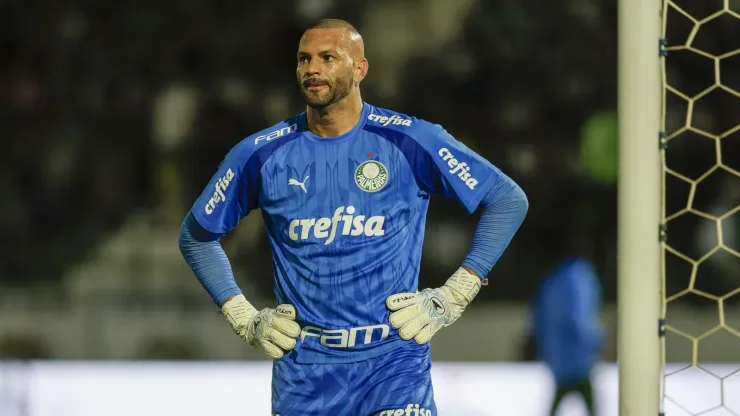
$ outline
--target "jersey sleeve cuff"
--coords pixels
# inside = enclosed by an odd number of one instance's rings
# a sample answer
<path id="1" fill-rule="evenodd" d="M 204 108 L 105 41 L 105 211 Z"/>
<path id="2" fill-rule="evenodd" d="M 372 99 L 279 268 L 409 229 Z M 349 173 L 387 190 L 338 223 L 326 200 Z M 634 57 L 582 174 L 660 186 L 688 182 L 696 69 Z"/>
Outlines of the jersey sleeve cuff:
<path id="1" fill-rule="evenodd" d="M 191 210 L 191 213 L 194 220 L 202 229 L 209 233 L 218 235 L 222 236 L 228 233 L 229 229 L 225 227 L 209 224 L 209 220 L 208 222 L 199 211 Z"/>
<path id="2" fill-rule="evenodd" d="M 491 189 L 496 181 L 500 176 L 494 171 L 488 177 L 479 188 L 473 197 L 469 199 L 463 204 L 467 211 L 471 214 L 475 212 L 479 206 L 481 202 L 485 196 Z"/>

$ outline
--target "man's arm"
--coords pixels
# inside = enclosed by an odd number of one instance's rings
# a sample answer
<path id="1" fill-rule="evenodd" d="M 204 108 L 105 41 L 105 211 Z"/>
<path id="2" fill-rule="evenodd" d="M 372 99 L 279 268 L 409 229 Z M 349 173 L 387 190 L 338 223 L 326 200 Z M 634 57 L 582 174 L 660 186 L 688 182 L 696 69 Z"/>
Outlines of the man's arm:
<path id="1" fill-rule="evenodd" d="M 220 308 L 235 333 L 251 346 L 263 349 L 271 358 L 281 358 L 285 352 L 295 347 L 300 328 L 295 322 L 296 316 L 295 309 L 290 305 L 280 305 L 275 309 L 266 308 L 258 311 L 248 302 L 235 282 L 230 262 L 219 241 L 222 235 L 209 232 L 199 225 L 190 212 L 183 222 L 179 236 L 179 246 L 182 254 L 201 284 Z"/>
<path id="2" fill-rule="evenodd" d="M 489 191 L 483 198 L 480 204 L 482 208 L 482 213 L 475 231 L 471 249 L 462 266 L 465 270 L 484 279 L 503 253 L 522 223 L 528 210 L 528 200 L 522 189 L 505 174 L 501 173 Z"/>
<path id="3" fill-rule="evenodd" d="M 482 284 L 486 283 L 484 279 L 510 242 L 514 234 L 522 223 L 528 208 L 528 202 L 521 188 L 496 167 L 455 139 L 439 125 L 432 129 L 436 134 L 424 136 L 423 140 L 409 142 L 392 137 L 406 155 L 421 190 L 431 195 L 437 194 L 459 201 L 471 214 L 482 205 L 483 214 L 476 229 L 473 247 L 463 263 L 446 282 L 442 287 L 424 290 L 414 293 L 400 293 L 389 296 L 386 300 L 386 306 L 392 311 L 389 320 L 402 339 L 413 339 L 418 343 L 427 343 L 438 330 L 455 322 L 478 293 Z"/>
<path id="4" fill-rule="evenodd" d="M 528 201 L 522 189 L 502 172 L 481 201 L 483 213 L 476 229 L 472 249 L 462 265 L 441 288 L 424 290 L 415 294 L 403 293 L 390 296 L 386 302 L 389 309 L 393 312 L 389 319 L 393 327 L 399 330 L 399 334 L 404 340 L 414 338 L 419 344 L 428 342 L 438 330 L 453 323 L 477 294 L 484 279 L 510 242 L 513 236 L 523 221 L 528 209 Z"/>
<path id="5" fill-rule="evenodd" d="M 235 281 L 229 260 L 219 241 L 222 235 L 209 232 L 200 226 L 190 212 L 181 225 L 179 237 L 179 247 L 186 262 L 191 268 L 201 284 L 220 308 L 229 300 L 242 293 Z"/>
<path id="6" fill-rule="evenodd" d="M 229 152 L 188 214 L 182 225 L 179 237 L 179 247 L 186 261 L 202 285 L 219 307 L 234 332 L 250 346 L 262 349 L 272 358 L 279 358 L 294 347 L 301 328 L 296 322 L 296 311 L 292 305 L 279 305 L 276 309 L 266 308 L 259 311 L 248 302 L 236 284 L 230 263 L 219 241 L 221 237 L 237 226 L 238 222 L 257 206 L 261 180 L 259 172 L 262 165 L 262 160 L 251 140 L 243 140 Z"/>

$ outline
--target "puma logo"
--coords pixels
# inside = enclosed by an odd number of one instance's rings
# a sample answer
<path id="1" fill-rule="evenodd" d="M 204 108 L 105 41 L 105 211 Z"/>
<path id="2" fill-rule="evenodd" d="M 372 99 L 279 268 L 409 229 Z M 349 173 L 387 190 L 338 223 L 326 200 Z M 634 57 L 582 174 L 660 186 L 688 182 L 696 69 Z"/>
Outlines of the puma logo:
<path id="1" fill-rule="evenodd" d="M 305 185 L 306 182 L 309 177 L 310 176 L 306 176 L 303 182 L 299 182 L 295 179 L 290 178 L 288 184 L 289 186 L 291 185 L 298 186 L 305 192 L 303 193 L 307 193 L 307 191 Z"/>

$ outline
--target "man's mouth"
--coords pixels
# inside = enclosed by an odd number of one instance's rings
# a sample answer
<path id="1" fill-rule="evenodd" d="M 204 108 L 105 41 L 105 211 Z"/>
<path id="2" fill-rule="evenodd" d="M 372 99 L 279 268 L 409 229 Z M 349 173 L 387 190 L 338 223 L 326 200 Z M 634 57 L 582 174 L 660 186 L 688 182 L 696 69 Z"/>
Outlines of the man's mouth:
<path id="1" fill-rule="evenodd" d="M 317 80 L 308 80 L 303 82 L 304 88 L 308 89 L 313 91 L 318 90 L 328 85 L 325 81 Z"/>

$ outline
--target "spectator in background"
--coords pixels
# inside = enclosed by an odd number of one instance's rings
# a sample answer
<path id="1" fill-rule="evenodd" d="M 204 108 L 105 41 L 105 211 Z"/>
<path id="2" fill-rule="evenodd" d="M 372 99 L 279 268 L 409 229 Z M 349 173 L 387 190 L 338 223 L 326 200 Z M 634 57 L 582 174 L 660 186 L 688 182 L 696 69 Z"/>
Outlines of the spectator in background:
<path id="1" fill-rule="evenodd" d="M 594 416 L 594 400 L 591 379 L 592 369 L 599 359 L 604 345 L 604 332 L 600 322 L 601 298 L 601 284 L 596 272 L 582 250 L 577 250 L 578 245 L 570 245 L 571 240 L 578 244 L 588 242 L 583 239 L 579 240 L 574 228 L 570 233 L 560 234 L 574 239 L 563 241 L 561 248 L 574 250 L 564 251 L 564 259 L 543 281 L 533 301 L 531 313 L 532 320 L 531 335 L 534 342 L 537 358 L 545 363 L 552 373 L 557 388 L 551 404 L 550 415 L 555 415 L 563 399 L 571 392 L 582 396 L 590 416 Z"/>

